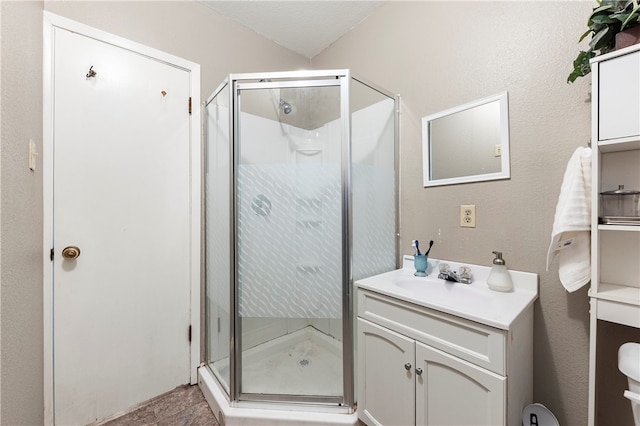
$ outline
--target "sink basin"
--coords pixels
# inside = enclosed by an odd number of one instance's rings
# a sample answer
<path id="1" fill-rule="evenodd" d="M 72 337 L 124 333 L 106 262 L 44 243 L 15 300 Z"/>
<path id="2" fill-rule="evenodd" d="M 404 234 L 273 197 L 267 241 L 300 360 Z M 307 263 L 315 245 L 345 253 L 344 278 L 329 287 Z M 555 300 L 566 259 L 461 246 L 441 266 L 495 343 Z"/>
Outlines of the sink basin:
<path id="1" fill-rule="evenodd" d="M 354 283 L 360 290 L 376 293 L 427 308 L 456 316 L 501 329 L 508 330 L 512 322 L 531 304 L 536 300 L 538 291 L 538 276 L 532 273 L 510 270 L 514 285 L 514 291 L 502 293 L 490 290 L 486 283 L 491 267 L 467 264 L 429 258 L 428 277 L 416 277 L 413 256 L 403 256 L 403 264 L 402 268 L 358 280 Z M 451 270 L 457 270 L 462 266 L 471 267 L 475 281 L 470 284 L 451 282 L 437 278 L 438 265 L 443 262 L 449 264 Z M 365 311 L 370 308 L 364 303 L 357 308 Z"/>
<path id="2" fill-rule="evenodd" d="M 465 284 L 433 279 L 416 277 L 391 280 L 393 284 L 407 294 L 414 298 L 434 303 L 446 305 L 454 304 L 459 305 L 491 304 L 492 300 L 491 294 L 487 293 L 487 289 L 476 288 L 473 284 Z"/>

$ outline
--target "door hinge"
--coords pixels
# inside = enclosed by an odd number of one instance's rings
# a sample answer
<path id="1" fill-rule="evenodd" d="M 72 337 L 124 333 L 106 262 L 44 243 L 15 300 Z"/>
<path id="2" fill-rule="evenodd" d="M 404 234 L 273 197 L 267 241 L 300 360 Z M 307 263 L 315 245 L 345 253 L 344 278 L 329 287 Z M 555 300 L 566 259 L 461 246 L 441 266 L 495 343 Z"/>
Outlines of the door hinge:
<path id="1" fill-rule="evenodd" d="M 50 251 L 50 260 L 53 261 L 54 259 L 54 248 L 51 248 Z"/>
<path id="2" fill-rule="evenodd" d="M 191 344 L 192 340 L 192 327 L 193 326 L 189 325 L 188 330 L 188 340 Z"/>
<path id="3" fill-rule="evenodd" d="M 188 111 L 191 116 L 192 113 L 192 97 L 189 97 L 188 104 Z"/>

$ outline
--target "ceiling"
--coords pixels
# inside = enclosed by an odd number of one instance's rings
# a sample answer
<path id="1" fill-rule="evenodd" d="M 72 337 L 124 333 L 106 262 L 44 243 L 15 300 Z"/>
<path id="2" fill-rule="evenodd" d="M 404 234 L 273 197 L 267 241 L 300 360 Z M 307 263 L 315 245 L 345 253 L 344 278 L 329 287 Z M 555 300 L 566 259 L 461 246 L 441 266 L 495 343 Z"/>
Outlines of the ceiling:
<path id="1" fill-rule="evenodd" d="M 198 0 L 202 3 L 219 13 L 253 30 L 259 34 L 287 48 L 308 58 L 312 58 L 362 21 L 371 13 L 386 2 L 382 1 L 352 0 L 346 1 L 317 0 L 291 1 L 238 0 L 234 1 Z"/>

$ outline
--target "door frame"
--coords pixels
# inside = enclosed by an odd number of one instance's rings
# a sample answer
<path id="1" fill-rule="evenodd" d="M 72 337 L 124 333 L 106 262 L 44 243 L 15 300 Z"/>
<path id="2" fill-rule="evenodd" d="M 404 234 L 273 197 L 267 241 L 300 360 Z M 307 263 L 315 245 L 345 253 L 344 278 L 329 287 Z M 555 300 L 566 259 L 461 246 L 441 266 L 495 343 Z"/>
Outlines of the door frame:
<path id="1" fill-rule="evenodd" d="M 197 384 L 197 369 L 200 363 L 200 335 L 201 243 L 201 138 L 200 65 L 187 60 L 126 39 L 49 12 L 43 11 L 43 208 L 43 285 L 44 365 L 44 423 L 52 426 L 54 422 L 53 303 L 53 264 L 50 258 L 50 250 L 53 246 L 53 182 L 54 100 L 53 85 L 54 33 L 55 27 L 68 30 L 185 70 L 190 74 L 191 115 L 190 122 L 190 294 L 191 345 L 190 350 L 190 384 Z"/>

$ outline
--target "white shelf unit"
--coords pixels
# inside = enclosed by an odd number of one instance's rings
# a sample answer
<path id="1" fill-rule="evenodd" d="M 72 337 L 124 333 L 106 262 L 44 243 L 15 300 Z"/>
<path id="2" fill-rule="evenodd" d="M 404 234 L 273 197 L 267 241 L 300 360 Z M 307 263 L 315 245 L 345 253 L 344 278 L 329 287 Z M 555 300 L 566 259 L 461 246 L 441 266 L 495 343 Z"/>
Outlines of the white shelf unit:
<path id="1" fill-rule="evenodd" d="M 599 224 L 600 202 L 600 193 L 625 185 L 625 189 L 640 189 L 640 45 L 634 45 L 624 49 L 594 58 L 591 62 L 592 76 L 592 240 L 591 254 L 592 274 L 590 291 L 590 347 L 588 424 L 595 425 L 597 400 L 596 383 L 597 323 L 601 320 L 633 327 L 640 328 L 640 226 Z"/>

